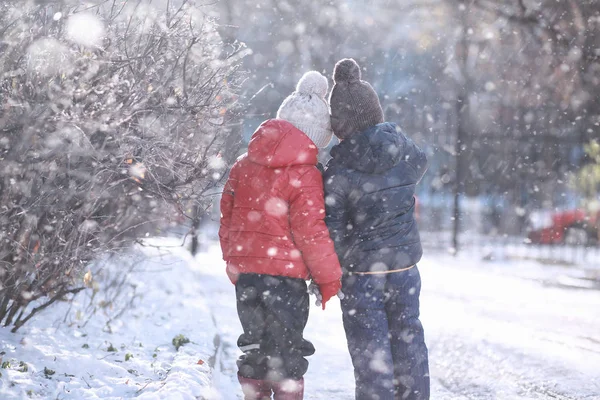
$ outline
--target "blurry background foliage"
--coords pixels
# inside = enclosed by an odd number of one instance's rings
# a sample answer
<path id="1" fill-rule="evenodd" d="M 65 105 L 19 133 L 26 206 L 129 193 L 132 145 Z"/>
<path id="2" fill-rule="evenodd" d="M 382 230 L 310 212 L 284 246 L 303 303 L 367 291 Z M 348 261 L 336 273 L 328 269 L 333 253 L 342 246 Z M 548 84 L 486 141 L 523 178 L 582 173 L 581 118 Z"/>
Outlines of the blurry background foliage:
<path id="1" fill-rule="evenodd" d="M 354 57 L 363 68 L 363 75 L 378 91 L 388 120 L 396 122 L 429 153 L 430 168 L 419 188 L 422 228 L 434 231 L 451 227 L 455 216 L 463 223 L 462 231 L 472 225 L 499 234 L 522 235 L 526 228 L 526 217 L 531 210 L 578 207 L 584 194 L 569 184 L 569 177 L 591 162 L 583 147 L 600 134 L 600 5 L 596 0 L 424 0 L 398 1 L 384 0 L 281 1 L 220 0 L 214 6 L 213 14 L 220 22 L 219 31 L 226 42 L 244 41 L 253 53 L 244 59 L 244 66 L 251 73 L 240 94 L 245 107 L 244 130 L 246 140 L 262 119 L 273 116 L 282 99 L 291 92 L 297 79 L 308 69 L 317 69 L 331 78 L 334 63 L 342 57 Z M 473 198 L 486 213 L 500 213 L 492 227 L 464 222 L 475 210 L 462 206 L 457 215 L 451 215 L 454 204 L 466 204 Z"/>
<path id="2" fill-rule="evenodd" d="M 588 208 L 595 211 L 600 211 L 600 203 L 597 195 L 600 191 L 600 142 L 597 138 L 584 146 L 585 153 L 589 160 L 589 162 L 580 169 L 572 178 L 572 182 L 577 190 L 584 194 L 584 199 Z"/>

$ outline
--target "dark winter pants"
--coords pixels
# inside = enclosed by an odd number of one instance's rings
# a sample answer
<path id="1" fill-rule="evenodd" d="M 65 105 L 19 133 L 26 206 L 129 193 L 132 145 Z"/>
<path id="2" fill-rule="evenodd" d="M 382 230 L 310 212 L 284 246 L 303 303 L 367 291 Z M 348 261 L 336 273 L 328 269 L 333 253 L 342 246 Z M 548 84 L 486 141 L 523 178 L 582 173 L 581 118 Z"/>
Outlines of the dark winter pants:
<path id="1" fill-rule="evenodd" d="M 419 271 L 416 266 L 410 270 L 382 275 L 350 275 L 343 278 L 343 291 L 346 297 L 342 301 L 343 320 L 350 353 L 354 367 L 356 384 L 356 400 L 393 400 L 398 399 L 421 400 L 429 399 L 430 387 L 428 360 L 428 353 L 424 340 L 423 328 L 419 319 L 419 297 L 421 286 Z"/>
<path id="2" fill-rule="evenodd" d="M 287 379 L 300 380 L 308 369 L 308 362 L 305 357 L 314 354 L 315 349 L 311 343 L 303 338 L 303 331 L 307 322 L 309 311 L 309 298 L 306 282 L 301 279 L 255 274 L 241 274 L 236 285 L 237 306 L 238 313 L 244 332 L 238 339 L 238 345 L 244 353 L 238 361 L 239 375 L 251 379 L 277 381 Z"/>

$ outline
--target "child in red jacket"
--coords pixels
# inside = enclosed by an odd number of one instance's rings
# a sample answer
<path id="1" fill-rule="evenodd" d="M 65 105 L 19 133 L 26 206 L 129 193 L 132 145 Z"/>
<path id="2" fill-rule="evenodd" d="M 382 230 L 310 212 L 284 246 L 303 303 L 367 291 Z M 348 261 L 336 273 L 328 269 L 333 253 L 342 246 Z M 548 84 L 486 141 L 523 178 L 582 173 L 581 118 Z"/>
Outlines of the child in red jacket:
<path id="1" fill-rule="evenodd" d="M 305 74 L 298 83 L 296 91 L 284 100 L 275 119 L 264 122 L 252 136 L 247 153 L 240 157 L 232 168 L 221 199 L 221 224 L 219 234 L 228 276 L 236 286 L 238 314 L 244 331 L 237 341 L 243 354 L 238 361 L 238 376 L 246 399 L 270 399 L 273 391 L 277 400 L 303 399 L 303 377 L 309 365 L 305 357 L 314 353 L 314 346 L 302 336 L 308 318 L 309 302 L 306 280 L 311 278 L 320 289 L 323 307 L 340 289 L 341 267 L 324 221 L 325 211 L 322 177 L 317 167 L 318 147 L 326 147 L 332 136 L 329 113 L 325 97 L 328 88 L 327 79 L 315 70 Z"/>

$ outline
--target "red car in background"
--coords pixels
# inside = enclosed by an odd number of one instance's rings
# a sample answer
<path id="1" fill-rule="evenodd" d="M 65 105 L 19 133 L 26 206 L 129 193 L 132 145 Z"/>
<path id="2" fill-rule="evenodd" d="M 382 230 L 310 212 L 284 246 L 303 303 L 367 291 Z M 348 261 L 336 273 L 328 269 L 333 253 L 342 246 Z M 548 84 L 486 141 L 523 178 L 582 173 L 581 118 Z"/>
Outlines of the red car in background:
<path id="1" fill-rule="evenodd" d="M 597 245 L 599 241 L 600 211 L 591 213 L 581 209 L 570 210 L 555 212 L 536 212 L 531 214 L 529 218 L 530 225 L 530 229 L 528 233 L 528 242 L 536 244 L 556 244 L 579 245 Z"/>

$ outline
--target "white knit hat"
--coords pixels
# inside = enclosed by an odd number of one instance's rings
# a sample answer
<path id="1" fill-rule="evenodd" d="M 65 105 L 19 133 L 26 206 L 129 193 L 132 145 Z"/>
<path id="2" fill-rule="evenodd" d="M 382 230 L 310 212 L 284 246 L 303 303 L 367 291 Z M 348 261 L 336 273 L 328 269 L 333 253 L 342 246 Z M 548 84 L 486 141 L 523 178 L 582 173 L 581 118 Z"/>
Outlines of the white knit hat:
<path id="1" fill-rule="evenodd" d="M 318 147 L 322 148 L 328 145 L 332 137 L 331 123 L 328 106 L 325 98 L 328 88 L 328 81 L 323 75 L 316 71 L 310 71 L 305 73 L 298 83 L 295 91 L 283 101 L 277 113 L 277 118 L 285 120 L 291 123 L 297 128 L 306 134 L 313 142 Z"/>

